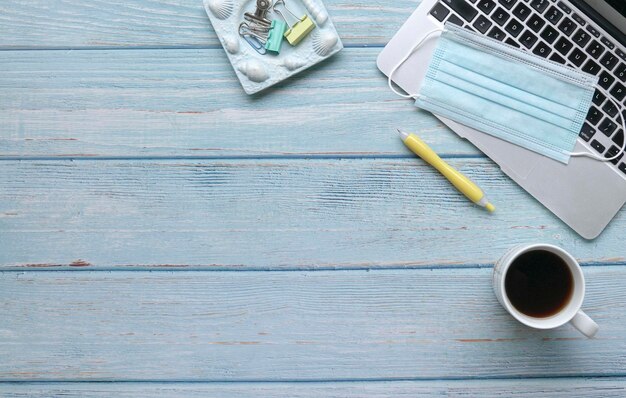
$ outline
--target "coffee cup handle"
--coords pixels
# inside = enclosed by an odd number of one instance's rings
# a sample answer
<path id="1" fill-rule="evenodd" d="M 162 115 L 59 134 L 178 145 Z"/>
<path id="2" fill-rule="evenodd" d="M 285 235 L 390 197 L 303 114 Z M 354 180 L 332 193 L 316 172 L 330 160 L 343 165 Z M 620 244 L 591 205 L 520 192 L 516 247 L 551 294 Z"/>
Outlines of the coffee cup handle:
<path id="1" fill-rule="evenodd" d="M 598 324 L 594 321 L 587 315 L 583 311 L 579 310 L 574 317 L 570 321 L 573 326 L 584 335 L 589 338 L 593 337 L 597 332 L 599 328 Z"/>

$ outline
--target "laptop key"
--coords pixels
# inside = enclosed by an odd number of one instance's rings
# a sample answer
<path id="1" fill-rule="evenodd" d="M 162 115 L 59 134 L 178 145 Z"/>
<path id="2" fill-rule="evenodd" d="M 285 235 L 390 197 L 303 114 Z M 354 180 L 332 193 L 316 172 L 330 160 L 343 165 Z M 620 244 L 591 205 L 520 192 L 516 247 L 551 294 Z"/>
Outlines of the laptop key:
<path id="1" fill-rule="evenodd" d="M 563 1 L 559 1 L 557 4 L 557 6 L 567 14 L 569 15 L 572 11 Z"/>
<path id="2" fill-rule="evenodd" d="M 613 163 L 612 164 L 616 165 L 620 162 L 619 161 L 623 159 L 624 155 L 623 151 L 619 156 L 609 162 Z M 620 147 L 618 147 L 618 150 L 622 148 Z"/>
<path id="3" fill-rule="evenodd" d="M 543 13 L 549 5 L 549 1 L 547 0 L 532 0 L 531 4 L 531 8 L 532 7 L 540 13 Z"/>
<path id="4" fill-rule="evenodd" d="M 486 14 L 488 14 L 495 8 L 496 4 L 491 0 L 480 0 L 477 4 L 477 6 L 480 10 Z"/>
<path id="5" fill-rule="evenodd" d="M 586 25 L 586 21 L 579 15 L 577 13 L 573 13 L 572 16 L 572 17 L 579 25 L 584 26 Z"/>
<path id="6" fill-rule="evenodd" d="M 464 0 L 441 0 L 460 16 L 467 21 L 470 22 L 475 18 L 478 12 L 472 5 L 468 3 Z"/>
<path id="7" fill-rule="evenodd" d="M 610 137 L 617 128 L 617 124 L 608 118 L 604 118 L 604 120 L 599 124 L 598 128 L 602 133 L 608 137 Z"/>
<path id="8" fill-rule="evenodd" d="M 589 34 L 583 30 L 582 29 L 578 29 L 578 30 L 572 37 L 575 43 L 581 47 L 583 47 L 588 43 L 591 38 Z"/>
<path id="9" fill-rule="evenodd" d="M 616 164 L 623 158 L 624 154 L 623 151 L 621 154 L 621 147 L 615 146 L 617 145 L 612 145 L 606 153 L 605 156 L 607 158 L 611 158 L 616 157 L 610 161 L 611 163 Z"/>
<path id="10" fill-rule="evenodd" d="M 601 68 L 599 65 L 592 60 L 589 60 L 583 67 L 583 71 L 590 74 L 596 75 L 600 72 Z"/>
<path id="11" fill-rule="evenodd" d="M 599 82 L 600 86 L 607 90 L 609 89 L 609 88 L 615 80 L 615 78 L 605 71 L 604 71 L 600 74 L 600 78 Z"/>
<path id="12" fill-rule="evenodd" d="M 530 15 L 531 11 L 527 6 L 522 3 L 520 3 L 513 11 L 513 15 L 514 15 L 522 21 L 525 21 L 528 16 Z"/>
<path id="13" fill-rule="evenodd" d="M 560 53 L 563 55 L 565 55 L 572 49 L 573 45 L 570 41 L 565 38 L 561 37 L 556 43 L 555 45 L 555 49 Z"/>
<path id="14" fill-rule="evenodd" d="M 616 69 L 614 72 L 615 76 L 623 82 L 626 82 L 626 64 L 622 63 L 620 63 L 620 64 Z"/>
<path id="15" fill-rule="evenodd" d="M 622 101 L 626 96 L 626 87 L 620 83 L 618 81 L 611 90 L 610 93 L 617 101 Z"/>
<path id="16" fill-rule="evenodd" d="M 618 61 L 617 57 L 608 51 L 602 58 L 600 62 L 603 66 L 609 70 L 611 70 L 617 65 Z"/>
<path id="17" fill-rule="evenodd" d="M 607 101 L 603 107 L 602 110 L 607 114 L 612 117 L 614 117 L 617 115 L 618 111 L 618 110 L 613 103 L 614 102 L 608 101 Z"/>
<path id="18" fill-rule="evenodd" d="M 556 7 L 552 6 L 544 15 L 547 19 L 547 20 L 556 25 L 561 19 L 563 17 L 563 13 L 556 8 Z"/>
<path id="19" fill-rule="evenodd" d="M 611 158 L 617 156 L 620 152 L 620 148 L 614 145 L 612 145 L 606 153 L 605 156 L 605 158 Z M 618 159 L 614 159 L 613 161 L 614 161 Z"/>
<path id="20" fill-rule="evenodd" d="M 568 57 L 569 61 L 573 63 L 575 66 L 580 67 L 582 64 L 587 58 L 586 54 L 581 50 L 577 48 L 576 47 Z"/>
<path id="21" fill-rule="evenodd" d="M 505 41 L 505 43 L 514 47 L 519 48 L 521 47 L 520 44 L 510 38 L 507 38 Z"/>
<path id="22" fill-rule="evenodd" d="M 529 31 L 527 29 L 520 37 L 520 41 L 526 48 L 530 49 L 534 45 L 538 38 L 533 34 Z"/>
<path id="23" fill-rule="evenodd" d="M 592 100 L 594 104 L 599 106 L 603 103 L 606 98 L 606 97 L 602 92 L 597 89 L 596 89 Z"/>
<path id="24" fill-rule="evenodd" d="M 580 133 L 579 135 L 584 141 L 588 142 L 592 138 L 596 131 L 593 127 L 586 123 L 584 123 Z"/>
<path id="25" fill-rule="evenodd" d="M 567 36 L 570 36 L 576 28 L 576 24 L 570 19 L 569 18 L 565 18 L 559 25 L 558 27 L 561 32 Z"/>
<path id="26" fill-rule="evenodd" d="M 439 3 L 438 3 L 431 9 L 430 14 L 431 15 L 441 23 L 450 12 L 443 4 Z"/>
<path id="27" fill-rule="evenodd" d="M 511 36 L 516 37 L 520 34 L 523 29 L 523 27 L 521 23 L 514 19 L 513 19 L 506 25 L 505 29 Z"/>
<path id="28" fill-rule="evenodd" d="M 601 40 L 602 43 L 607 47 L 612 50 L 616 47 L 615 46 L 611 41 L 604 37 L 602 37 Z"/>
<path id="29" fill-rule="evenodd" d="M 624 157 L 624 153 L 621 153 L 618 157 L 610 161 L 612 164 L 617 165 L 622 158 Z"/>
<path id="30" fill-rule="evenodd" d="M 620 162 L 619 161 L 623 159 L 624 155 L 623 151 L 618 157 L 610 161 L 612 164 L 616 165 Z M 617 148 L 618 153 L 621 148 L 621 145 L 620 147 L 617 147 Z"/>
<path id="31" fill-rule="evenodd" d="M 545 25 L 545 20 L 541 18 L 541 17 L 537 15 L 534 15 L 530 17 L 530 18 L 526 23 L 527 26 L 535 32 L 538 33 L 541 28 Z"/>
<path id="32" fill-rule="evenodd" d="M 552 26 L 548 25 L 541 33 L 541 37 L 545 40 L 550 44 L 551 44 L 555 41 L 559 34 L 558 33 Z"/>
<path id="33" fill-rule="evenodd" d="M 551 49 L 547 44 L 542 41 L 540 41 L 535 47 L 533 50 L 533 53 L 540 56 L 545 58 L 546 57 L 551 53 Z"/>
<path id="34" fill-rule="evenodd" d="M 504 40 L 504 39 L 506 36 L 506 34 L 496 26 L 494 26 L 489 32 L 487 35 L 492 38 L 500 41 Z"/>
<path id="35" fill-rule="evenodd" d="M 595 126 L 602 118 L 603 117 L 602 112 L 593 106 L 591 106 L 589 111 L 586 117 L 586 119 L 591 125 Z"/>
<path id="36" fill-rule="evenodd" d="M 623 172 L 625 175 L 626 173 L 626 163 L 621 163 L 619 166 L 619 170 Z"/>
<path id="37" fill-rule="evenodd" d="M 607 158 L 611 158 L 617 155 L 621 149 L 621 147 L 617 147 L 613 146 L 608 150 L 612 153 L 611 154 L 610 156 L 607 152 Z M 618 156 L 611 160 L 610 161 L 613 165 L 617 165 L 623 158 L 625 153 L 621 152 Z"/>
<path id="38" fill-rule="evenodd" d="M 566 60 L 558 54 L 557 53 L 553 53 L 550 57 L 549 59 L 552 61 L 562 64 L 566 64 Z"/>
<path id="39" fill-rule="evenodd" d="M 616 132 L 612 138 L 612 141 L 621 148 L 623 146 L 624 134 L 623 130 L 620 129 L 617 133 Z"/>
<path id="40" fill-rule="evenodd" d="M 603 154 L 605 150 L 605 148 L 599 141 L 595 140 L 594 139 L 591 143 L 591 146 L 597 151 L 601 154 Z"/>
<path id="41" fill-rule="evenodd" d="M 518 1 L 516 0 L 499 0 L 499 3 L 506 8 L 510 10 L 515 4 Z"/>
<path id="42" fill-rule="evenodd" d="M 596 40 L 592 40 L 590 44 L 587 46 L 586 50 L 588 54 L 589 54 L 596 59 L 598 59 L 603 52 L 605 51 L 603 46 L 597 41 Z"/>
<path id="43" fill-rule="evenodd" d="M 504 9 L 499 7 L 491 16 L 492 18 L 498 25 L 503 26 L 510 17 L 510 16 Z"/>
<path id="44" fill-rule="evenodd" d="M 592 34 L 594 36 L 598 38 L 600 37 L 600 33 L 595 29 L 591 26 L 587 26 L 586 28 L 588 32 Z"/>
<path id="45" fill-rule="evenodd" d="M 621 58 L 621 59 L 626 61 L 626 53 L 618 49 L 619 50 L 616 50 L 617 55 Z"/>
<path id="46" fill-rule="evenodd" d="M 464 22 L 463 20 L 454 14 L 452 14 L 448 19 L 447 21 L 458 26 L 463 26 Z"/>
<path id="47" fill-rule="evenodd" d="M 491 21 L 484 16 L 480 15 L 475 21 L 473 25 L 478 31 L 484 34 L 491 27 L 492 23 Z"/>

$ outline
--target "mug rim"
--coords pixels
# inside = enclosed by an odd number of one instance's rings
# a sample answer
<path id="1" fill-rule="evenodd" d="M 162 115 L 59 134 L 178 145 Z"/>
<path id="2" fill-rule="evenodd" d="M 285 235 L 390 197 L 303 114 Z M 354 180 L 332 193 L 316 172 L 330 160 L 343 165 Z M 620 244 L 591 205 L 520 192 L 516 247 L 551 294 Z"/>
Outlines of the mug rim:
<path id="1" fill-rule="evenodd" d="M 505 261 L 500 265 L 501 269 L 501 276 L 499 282 L 499 287 L 502 293 L 503 305 L 512 316 L 520 322 L 530 327 L 538 329 L 552 329 L 563 325 L 569 322 L 581 309 L 585 294 L 585 281 L 581 266 L 575 258 L 568 252 L 562 248 L 555 245 L 542 243 L 519 245 L 510 250 L 500 259 Z M 572 274 L 574 287 L 573 288 L 572 296 L 566 306 L 555 314 L 544 318 L 534 317 L 527 315 L 516 309 L 510 301 L 505 286 L 505 282 L 507 273 L 514 260 L 521 255 L 536 250 L 546 250 L 557 255 L 565 261 Z"/>

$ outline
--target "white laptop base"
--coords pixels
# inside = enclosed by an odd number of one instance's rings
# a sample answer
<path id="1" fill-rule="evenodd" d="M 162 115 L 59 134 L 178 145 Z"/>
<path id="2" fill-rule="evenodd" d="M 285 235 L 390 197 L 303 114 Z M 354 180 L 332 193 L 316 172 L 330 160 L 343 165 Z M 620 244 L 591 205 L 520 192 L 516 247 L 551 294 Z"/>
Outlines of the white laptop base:
<path id="1" fill-rule="evenodd" d="M 437 116 L 444 123 L 460 136 L 468 140 L 500 166 L 505 173 L 544 205 L 580 235 L 587 239 L 592 239 L 598 236 L 624 204 L 626 200 L 626 177 L 606 163 L 583 157 L 572 157 L 568 166 L 528 150 L 444 118 Z M 380 70 L 387 75 L 426 33 L 444 25 L 428 14 L 438 0 L 424 0 L 383 50 L 376 61 Z M 437 42 L 437 37 L 429 40 L 394 73 L 393 81 L 407 93 L 416 93 L 428 67 L 432 54 Z M 589 150 L 584 142 L 579 138 L 574 152 Z"/>

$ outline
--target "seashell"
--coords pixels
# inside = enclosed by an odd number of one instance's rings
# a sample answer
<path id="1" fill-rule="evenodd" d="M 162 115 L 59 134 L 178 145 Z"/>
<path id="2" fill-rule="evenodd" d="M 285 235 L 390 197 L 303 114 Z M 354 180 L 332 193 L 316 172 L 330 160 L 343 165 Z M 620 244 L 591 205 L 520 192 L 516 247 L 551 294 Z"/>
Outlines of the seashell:
<path id="1" fill-rule="evenodd" d="M 206 0 L 206 4 L 211 12 L 219 19 L 225 19 L 229 17 L 232 13 L 234 9 L 234 0 Z"/>
<path id="2" fill-rule="evenodd" d="M 232 36 L 224 36 L 222 40 L 223 41 L 223 45 L 226 50 L 227 51 L 232 54 L 236 54 L 239 50 L 239 40 L 236 38 Z"/>
<path id="3" fill-rule="evenodd" d="M 321 56 L 326 56 L 333 48 L 336 44 L 338 40 L 338 36 L 331 31 L 317 31 L 312 40 L 314 51 Z"/>
<path id="4" fill-rule="evenodd" d="M 318 3 L 319 0 L 302 0 L 302 2 L 313 17 L 319 26 L 324 25 L 328 18 L 328 15 L 322 7 Z"/>
<path id="5" fill-rule="evenodd" d="M 306 61 L 296 57 L 286 57 L 283 62 L 282 65 L 283 66 L 287 69 L 291 71 L 292 71 L 301 67 L 305 65 Z"/>
<path id="6" fill-rule="evenodd" d="M 259 62 L 255 60 L 248 60 L 240 64 L 237 68 L 240 72 L 247 76 L 249 80 L 259 83 L 267 80 L 269 76 L 264 66 Z"/>

